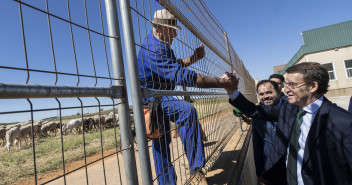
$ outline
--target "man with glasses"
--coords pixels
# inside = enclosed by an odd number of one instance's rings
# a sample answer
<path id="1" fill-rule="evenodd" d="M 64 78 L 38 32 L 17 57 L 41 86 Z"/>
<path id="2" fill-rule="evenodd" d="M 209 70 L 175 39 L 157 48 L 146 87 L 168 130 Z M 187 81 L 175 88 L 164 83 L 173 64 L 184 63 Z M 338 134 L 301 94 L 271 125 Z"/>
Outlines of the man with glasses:
<path id="1" fill-rule="evenodd" d="M 204 88 L 223 88 L 231 85 L 231 81 L 227 78 L 219 78 L 206 76 L 189 69 L 188 67 L 204 57 L 205 53 L 204 46 L 201 45 L 195 49 L 193 55 L 184 59 L 177 59 L 171 46 L 174 40 L 177 36 L 177 30 L 182 29 L 177 24 L 177 18 L 165 9 L 155 11 L 152 23 L 153 27 L 152 30 L 141 44 L 137 59 L 138 62 L 139 76 L 141 84 L 141 88 L 147 88 L 157 90 L 174 90 L 177 85 L 182 86 Z M 201 169 L 205 166 L 205 157 L 200 125 L 195 107 L 190 103 L 171 96 L 163 96 L 161 99 L 162 114 L 167 120 L 175 123 L 182 142 L 184 151 L 189 163 L 190 174 L 193 178 L 193 183 L 201 185 L 207 184 Z M 152 144 L 155 172 L 157 177 L 158 185 L 176 185 L 176 177 L 175 170 L 172 163 L 174 159 L 170 153 L 169 143 L 171 143 L 170 128 L 169 123 L 165 123 L 165 135 L 161 138 L 157 139 L 153 139 Z M 146 102 L 155 101 L 155 97 L 143 100 Z"/>
<path id="2" fill-rule="evenodd" d="M 327 70 L 318 63 L 310 62 L 304 62 L 289 67 L 286 71 L 285 91 L 289 100 L 279 107 L 265 107 L 257 106 L 245 98 L 238 90 L 238 79 L 234 74 L 228 75 L 233 83 L 232 88 L 227 88 L 230 98 L 230 103 L 243 112 L 246 116 L 271 121 L 277 121 L 276 136 L 271 152 L 271 162 L 277 169 L 281 169 L 286 171 L 287 184 L 292 185 L 301 184 L 312 185 L 332 184 L 337 185 L 352 184 L 352 115 L 345 110 L 330 102 L 324 95 L 328 90 L 329 76 Z"/>

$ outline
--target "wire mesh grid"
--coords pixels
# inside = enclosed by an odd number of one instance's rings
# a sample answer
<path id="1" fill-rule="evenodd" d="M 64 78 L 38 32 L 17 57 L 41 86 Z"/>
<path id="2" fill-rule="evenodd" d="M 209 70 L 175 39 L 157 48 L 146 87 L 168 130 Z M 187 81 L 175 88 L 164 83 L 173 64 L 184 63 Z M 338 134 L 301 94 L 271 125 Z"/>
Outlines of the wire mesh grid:
<path id="1" fill-rule="evenodd" d="M 177 180 L 177 184 L 193 183 L 199 173 L 205 173 L 211 166 L 238 125 L 234 121 L 225 91 L 221 89 L 195 87 L 194 73 L 217 78 L 233 67 L 241 77 L 240 90 L 252 98 L 254 82 L 231 46 L 228 52 L 224 30 L 202 1 L 131 1 L 130 5 L 136 43 L 134 43 L 137 52 L 144 50 L 148 61 L 151 56 L 160 57 L 171 65 L 178 64 L 177 58 L 184 59 L 194 54 L 196 48 L 204 43 L 206 56 L 187 68 L 192 74 L 181 80 L 176 79 L 168 80 L 157 75 L 153 77 L 151 81 L 141 80 L 142 87 L 161 91 L 172 90 L 182 93 L 174 96 L 162 96 L 161 103 L 169 124 L 165 124 L 165 134 L 169 139 L 162 138 L 148 142 L 152 162 L 153 184 L 166 184 Z M 10 153 L 4 148 L 0 150 L 2 156 L 0 176 L 2 183 L 55 184 L 125 184 L 124 167 L 122 151 L 133 150 L 134 146 L 119 148 L 120 138 L 119 116 L 116 108 L 124 102 L 104 97 L 86 98 L 0 99 L 0 115 L 1 131 L 18 130 L 21 134 L 29 124 L 30 134 L 18 139 L 22 149 L 12 146 Z M 32 84 L 96 88 L 111 86 L 115 83 L 127 82 L 123 77 L 112 77 L 113 69 L 111 55 L 109 48 L 109 39 L 118 37 L 107 35 L 107 20 L 104 2 L 87 0 L 77 1 L 49 1 L 10 0 L 0 3 L 0 17 L 11 17 L 11 19 L 1 19 L 1 24 L 7 28 L 2 31 L 1 38 L 0 79 L 3 84 Z M 151 22 L 156 11 L 166 7 L 179 13 L 183 18 L 178 24 L 182 29 L 167 50 L 161 43 L 144 46 L 145 38 L 153 32 Z M 169 66 L 162 65 L 156 70 L 164 75 L 168 73 L 175 74 Z M 167 164 L 161 162 L 159 154 L 166 158 Z M 152 102 L 154 97 L 146 97 L 145 102 Z M 190 96 L 181 95 L 186 92 L 196 92 Z M 182 114 L 171 113 L 182 109 Z M 145 80 L 145 71 L 139 74 Z M 127 120 L 133 121 L 133 116 L 127 116 Z M 160 50 L 169 52 L 159 55 Z M 10 147 L 3 139 L 3 145 Z M 171 52 L 174 57 L 167 56 Z M 143 70 L 148 68 L 140 65 Z M 123 66 L 116 66 L 122 70 Z M 10 140 L 11 145 L 16 144 Z"/>
<path id="2" fill-rule="evenodd" d="M 3 143 L 1 148 L 0 177 L 1 184 L 93 184 L 125 184 L 123 159 L 121 154 L 123 150 L 129 150 L 134 146 L 121 150 L 120 143 L 120 129 L 117 108 L 122 102 L 106 97 L 82 98 L 4 99 L 0 99 L 0 119 Z M 8 29 L 1 31 L 0 79 L 3 84 L 33 84 L 72 87 L 86 87 L 91 89 L 112 86 L 115 81 L 120 81 L 124 79 L 111 77 L 113 73 L 110 54 L 107 27 L 104 1 L 30 1 L 10 0 L 1 2 L 0 10 L 1 24 Z"/>
<path id="3" fill-rule="evenodd" d="M 223 28 L 209 11 L 202 1 L 189 1 L 181 0 L 175 1 L 131 0 L 130 5 L 137 57 L 139 77 L 142 88 L 154 89 L 154 97 L 145 97 L 144 101 L 146 105 L 159 100 L 163 110 L 160 114 L 166 117 L 165 125 L 161 125 L 164 132 L 161 138 L 154 139 L 149 142 L 150 154 L 153 158 L 152 163 L 154 184 L 196 184 L 201 183 L 198 176 L 203 174 L 212 167 L 214 157 L 216 159 L 230 137 L 238 127 L 232 114 L 232 110 L 228 103 L 228 99 L 224 89 L 210 88 L 196 88 L 196 74 L 212 77 L 219 77 L 226 72 L 232 72 L 231 67 L 235 69 L 241 78 L 240 92 L 246 92 L 248 97 L 254 100 L 254 81 L 231 46 L 228 52 Z M 164 8 L 173 13 L 178 20 L 178 24 L 170 23 L 174 29 L 159 27 L 155 19 L 171 19 L 167 13 L 163 12 Z M 197 47 L 205 46 L 205 56 L 198 60 L 191 57 L 197 58 Z M 178 95 L 172 96 L 163 96 L 165 90 L 179 91 Z M 184 91 L 196 93 L 190 96 Z M 192 61 L 187 64 L 182 62 L 188 60 Z M 206 93 L 215 93 L 212 96 Z M 205 42 L 212 45 L 204 45 Z"/>

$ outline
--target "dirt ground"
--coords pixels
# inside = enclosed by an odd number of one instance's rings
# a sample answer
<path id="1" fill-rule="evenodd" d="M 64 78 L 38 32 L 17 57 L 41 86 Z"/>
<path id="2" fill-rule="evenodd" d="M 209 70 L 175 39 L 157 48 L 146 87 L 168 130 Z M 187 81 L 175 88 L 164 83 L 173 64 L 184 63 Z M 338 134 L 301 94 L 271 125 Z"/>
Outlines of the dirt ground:
<path id="1" fill-rule="evenodd" d="M 87 184 L 87 179 L 89 184 L 97 185 L 104 184 L 126 184 L 123 169 L 124 169 L 123 156 L 120 152 L 104 159 L 104 167 L 101 160 L 87 167 L 87 172 L 85 168 L 82 168 L 65 176 L 67 185 Z M 246 133 L 247 132 L 241 132 L 238 128 L 227 144 L 217 160 L 215 159 L 209 161 L 213 164 L 208 164 L 205 166 L 211 166 L 205 177 L 208 183 L 213 185 L 218 184 L 224 184 L 224 181 L 228 175 L 226 169 L 237 161 L 229 161 L 225 159 L 230 155 L 237 155 L 242 146 Z M 185 184 L 189 175 L 189 171 L 187 166 L 188 162 L 184 160 L 180 156 L 180 160 L 174 163 L 178 179 L 176 184 Z M 57 177 L 63 174 L 62 170 L 38 175 L 38 184 L 43 183 L 49 180 Z M 80 161 L 74 162 L 66 166 L 65 165 L 66 171 L 71 171 L 79 167 L 84 166 L 85 162 L 82 160 Z M 15 184 L 17 185 L 25 185 L 34 184 L 34 178 L 21 181 Z M 141 184 L 141 177 L 139 165 L 139 159 L 138 152 L 136 152 L 136 160 L 139 183 Z M 174 148 L 180 147 L 182 141 L 178 138 L 173 138 L 172 144 Z M 97 160 L 101 158 L 101 153 L 87 158 L 87 163 Z M 62 177 L 48 184 L 52 185 L 59 185 L 64 184 L 64 178 Z M 244 124 L 242 129 L 246 130 L 248 126 Z M 151 161 L 151 168 L 154 169 L 154 162 Z M 151 148 L 149 146 L 150 156 L 152 156 Z M 154 170 L 152 170 L 153 179 L 155 177 Z M 113 153 L 114 149 L 106 152 L 109 153 Z M 215 146 L 209 145 L 210 146 L 205 145 L 207 151 L 207 147 L 213 147 Z M 151 146 L 151 141 L 147 144 Z M 153 184 L 157 184 L 155 180 Z"/>
<path id="2" fill-rule="evenodd" d="M 49 180 L 57 177 L 61 175 L 63 175 L 63 170 L 59 170 L 61 171 L 55 171 L 43 174 L 40 174 L 38 177 L 38 184 L 45 182 Z M 67 171 L 71 171 L 75 169 L 85 165 L 84 159 L 80 161 L 76 161 L 69 164 L 65 166 L 65 170 Z M 34 178 L 30 178 L 32 179 L 28 179 L 20 181 L 14 184 L 15 185 L 29 185 L 34 184 Z M 93 161 L 95 161 L 101 158 L 101 154 L 97 154 L 89 157 L 87 157 L 87 163 L 89 163 Z M 106 151 L 104 152 L 108 153 L 112 153 L 116 151 L 113 148 L 112 150 Z M 114 155 L 104 159 L 107 160 L 111 158 L 116 157 L 116 155 Z M 89 166 L 95 166 L 93 165 L 95 164 L 91 165 Z"/>

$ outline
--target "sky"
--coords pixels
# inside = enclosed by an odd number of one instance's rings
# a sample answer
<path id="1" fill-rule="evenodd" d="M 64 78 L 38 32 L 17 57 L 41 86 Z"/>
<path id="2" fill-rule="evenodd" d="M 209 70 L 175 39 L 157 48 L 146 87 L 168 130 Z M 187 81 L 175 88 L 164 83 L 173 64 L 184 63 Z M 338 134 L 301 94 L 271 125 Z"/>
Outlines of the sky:
<path id="1" fill-rule="evenodd" d="M 224 0 L 220 1 L 216 0 L 204 0 L 207 6 L 224 28 L 236 52 L 243 61 L 247 69 L 253 78 L 257 78 L 260 80 L 267 79 L 273 72 L 273 66 L 285 64 L 292 58 L 302 45 L 301 32 L 312 29 L 342 22 L 352 20 L 352 0 L 338 0 L 334 1 L 330 0 Z"/>
<path id="2" fill-rule="evenodd" d="M 99 79 L 95 80 L 94 76 L 110 78 L 109 77 L 107 59 L 110 64 L 110 74 L 113 75 L 112 72 L 109 44 L 105 53 L 104 41 L 103 36 L 93 33 L 88 36 L 87 30 L 81 28 L 77 26 L 72 26 L 72 31 L 74 40 L 75 50 L 73 48 L 69 24 L 59 19 L 51 17 L 50 20 L 54 53 L 52 52 L 47 15 L 28 6 L 22 5 L 23 25 L 25 36 L 28 68 L 45 71 L 56 71 L 71 74 L 77 74 L 75 59 L 77 62 L 78 74 L 92 76 L 94 77 L 82 77 L 78 78 L 72 75 L 58 75 L 57 80 L 55 74 L 38 72 L 30 72 L 28 77 L 26 71 L 16 70 L 12 70 L 4 68 L 0 68 L 0 83 L 4 83 L 25 84 L 27 80 L 29 84 L 53 85 L 68 86 L 90 86 L 105 87 L 110 86 L 111 80 Z M 23 45 L 19 6 L 16 1 L 6 0 L 0 2 L 0 23 L 1 27 L 0 36 L 0 66 L 19 68 L 26 68 L 26 58 Z M 0 100 L 0 112 L 27 111 L 31 109 L 32 104 L 34 110 L 43 109 L 56 109 L 60 106 L 56 100 L 52 99 L 30 99 L 31 103 L 25 99 Z M 93 0 L 87 0 L 88 19 L 91 30 L 102 30 L 100 19 L 104 20 L 105 34 L 107 32 L 105 11 L 101 18 L 99 10 L 99 1 Z M 61 107 L 74 107 L 98 105 L 100 100 L 100 105 L 111 105 L 113 101 L 109 98 L 81 98 L 81 101 L 76 98 L 60 98 Z M 86 25 L 84 5 L 83 1 L 70 0 L 71 21 L 80 25 Z M 53 14 L 68 20 L 68 14 L 66 0 L 49 0 L 48 10 Z M 31 119 L 30 113 L 26 113 L 0 114 L 0 123 L 16 122 L 18 121 L 22 122 Z M 41 119 L 60 115 L 56 110 L 34 112 L 33 118 L 35 121 Z M 42 10 L 46 10 L 45 0 L 24 0 L 22 1 Z M 69 115 L 81 113 L 81 108 L 63 109 L 61 115 Z M 84 108 L 84 113 L 98 112 L 98 107 Z M 101 108 L 108 109 L 113 108 L 109 106 Z M 90 49 L 90 45 L 89 36 L 91 41 L 92 49 Z M 108 43 L 108 39 L 104 40 Z"/>
<path id="3" fill-rule="evenodd" d="M 273 66 L 287 63 L 298 50 L 302 44 L 300 32 L 345 21 L 352 20 L 352 0 L 338 0 L 334 1 L 320 0 L 297 0 L 293 1 L 275 0 L 248 0 L 244 1 L 234 0 L 204 0 L 205 3 L 226 31 L 229 39 L 238 55 L 242 60 L 252 77 L 260 80 L 268 78 L 273 72 Z M 72 28 L 74 39 L 75 50 L 73 50 L 70 29 L 67 23 L 55 18 L 51 18 L 52 35 L 56 67 L 54 63 L 49 34 L 47 15 L 43 13 L 22 5 L 23 19 L 27 49 L 27 57 L 29 68 L 46 71 L 54 71 L 55 67 L 59 72 L 77 74 L 75 60 L 79 69 L 79 74 L 94 76 L 108 77 L 108 71 L 112 74 L 110 52 L 108 44 L 105 52 L 103 38 L 100 34 L 90 33 L 92 46 L 92 56 L 87 31 L 76 26 Z M 20 68 L 26 68 L 25 58 L 21 30 L 19 9 L 17 1 L 5 0 L 0 3 L 0 24 L 2 28 L 0 32 L 0 66 Z M 55 74 L 33 72 L 27 77 L 26 71 L 12 70 L 0 67 L 0 83 L 9 83 L 24 84 L 28 80 L 29 84 L 59 85 L 72 86 L 90 86 L 105 87 L 110 85 L 111 81 L 103 79 L 92 80 L 92 78 L 84 77 L 78 78 L 71 75 L 58 75 L 57 81 Z M 106 18 L 103 5 L 102 9 L 102 18 L 100 14 L 98 0 L 87 0 L 87 7 L 90 29 L 101 32 L 101 18 L 106 33 L 107 33 Z M 30 102 L 23 100 L 0 100 L 0 112 L 18 111 L 30 109 Z M 70 5 L 72 22 L 82 25 L 86 25 L 83 1 L 71 0 Z M 66 1 L 49 0 L 49 12 L 68 20 Z M 82 98 L 82 102 L 74 98 L 63 98 L 59 100 L 63 107 L 86 105 L 97 105 L 98 101 L 94 98 Z M 58 102 L 54 99 L 31 99 L 34 109 L 45 109 L 58 108 Z M 30 119 L 30 113 L 0 114 L 0 123 L 16 121 L 26 121 Z M 58 111 L 35 112 L 34 118 L 35 120 L 58 115 Z M 46 10 L 45 0 L 24 0 L 22 1 L 40 9 Z M 80 108 L 63 110 L 64 115 L 76 114 Z M 99 98 L 100 104 L 111 104 L 111 98 Z M 95 112 L 98 108 L 87 108 L 84 112 Z M 120 22 L 120 31 L 122 35 L 122 27 Z M 108 69 L 107 60 L 110 65 Z M 122 46 L 124 41 L 122 37 Z M 127 68 L 125 63 L 125 72 Z M 107 109 L 112 107 L 103 107 Z"/>

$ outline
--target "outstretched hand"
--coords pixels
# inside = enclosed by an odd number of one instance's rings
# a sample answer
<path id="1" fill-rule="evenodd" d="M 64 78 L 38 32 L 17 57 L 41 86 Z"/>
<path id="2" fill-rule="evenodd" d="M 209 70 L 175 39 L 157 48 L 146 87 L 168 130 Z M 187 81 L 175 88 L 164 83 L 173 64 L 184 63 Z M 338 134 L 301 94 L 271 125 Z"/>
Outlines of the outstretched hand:
<path id="1" fill-rule="evenodd" d="M 205 55 L 205 52 L 204 45 L 202 44 L 198 46 L 195 50 L 193 55 L 195 59 L 195 61 L 202 59 Z"/>
<path id="2" fill-rule="evenodd" d="M 236 76 L 236 72 L 231 73 L 225 72 L 220 78 L 220 80 L 224 81 L 224 86 L 225 84 L 224 88 L 227 92 L 228 93 L 230 94 L 234 91 L 238 89 L 239 78 L 237 77 Z"/>

